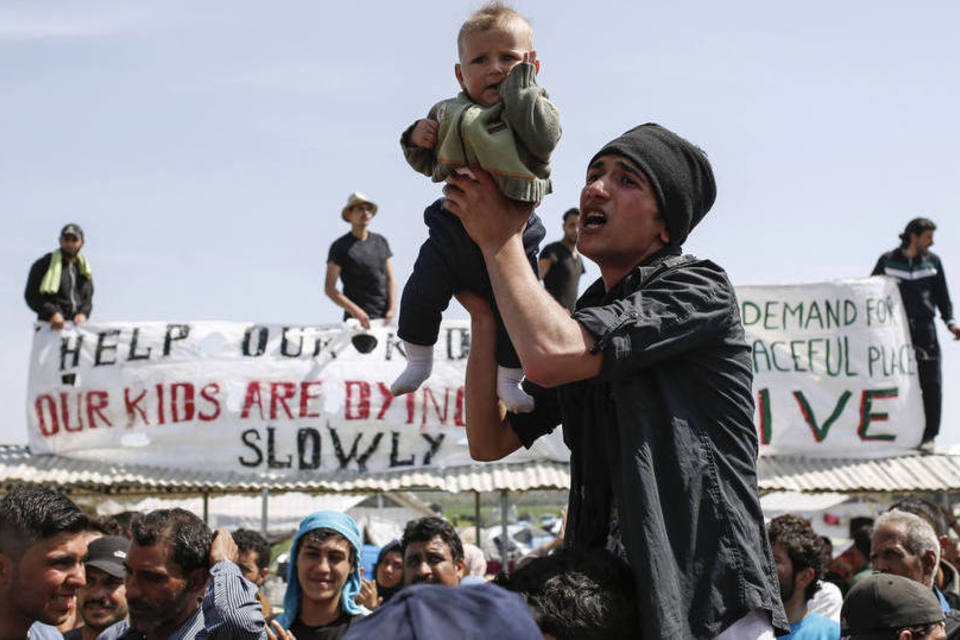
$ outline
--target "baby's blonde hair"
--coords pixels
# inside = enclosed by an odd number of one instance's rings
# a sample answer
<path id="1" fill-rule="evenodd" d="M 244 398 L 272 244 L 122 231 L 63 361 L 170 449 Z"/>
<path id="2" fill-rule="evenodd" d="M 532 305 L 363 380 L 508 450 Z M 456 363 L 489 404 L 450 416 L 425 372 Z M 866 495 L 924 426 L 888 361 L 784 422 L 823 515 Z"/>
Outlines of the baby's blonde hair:
<path id="1" fill-rule="evenodd" d="M 507 5 L 497 0 L 488 3 L 468 17 L 461 27 L 457 37 L 458 53 L 462 54 L 464 39 L 470 34 L 496 29 L 506 29 L 515 23 L 519 25 L 522 34 L 526 41 L 527 48 L 533 49 L 533 29 L 528 19 Z"/>

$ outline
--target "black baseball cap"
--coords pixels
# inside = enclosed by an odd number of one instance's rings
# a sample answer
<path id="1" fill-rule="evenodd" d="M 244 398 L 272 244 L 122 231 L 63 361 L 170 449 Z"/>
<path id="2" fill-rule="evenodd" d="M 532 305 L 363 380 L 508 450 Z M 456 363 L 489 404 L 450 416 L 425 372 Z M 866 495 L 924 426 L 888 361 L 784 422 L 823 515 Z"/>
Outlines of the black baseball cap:
<path id="1" fill-rule="evenodd" d="M 82 240 L 84 239 L 84 234 L 82 228 L 77 224 L 73 223 L 69 223 L 62 228 L 60 235 L 62 237 L 68 235 L 72 235 Z"/>
<path id="2" fill-rule="evenodd" d="M 931 588 L 913 580 L 890 574 L 875 574 L 860 581 L 848 592 L 841 610 L 841 640 L 888 640 L 893 630 L 930 625 L 944 621 L 945 615 L 938 600 Z"/>
<path id="3" fill-rule="evenodd" d="M 88 547 L 86 566 L 91 566 L 104 571 L 114 577 L 121 578 L 125 577 L 125 569 L 124 565 L 131 542 L 125 537 L 117 536 L 105 536 L 92 541 Z"/>

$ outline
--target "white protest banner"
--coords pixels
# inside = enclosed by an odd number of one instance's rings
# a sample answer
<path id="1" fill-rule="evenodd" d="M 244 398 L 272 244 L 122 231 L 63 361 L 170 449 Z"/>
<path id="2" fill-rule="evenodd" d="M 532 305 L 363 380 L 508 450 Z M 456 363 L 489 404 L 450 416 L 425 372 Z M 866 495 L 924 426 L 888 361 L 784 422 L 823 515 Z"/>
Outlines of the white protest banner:
<path id="1" fill-rule="evenodd" d="M 323 327 L 244 324 L 228 322 L 113 322 L 84 324 L 57 332 L 40 323 L 34 338 L 27 403 L 29 442 L 33 453 L 52 453 L 88 459 L 195 469 L 323 473 L 404 471 L 415 467 L 471 465 L 464 428 L 464 378 L 470 335 L 466 322 L 445 322 L 436 346 L 433 375 L 419 391 L 393 399 L 388 386 L 406 365 L 393 327 L 374 327 L 368 334 L 350 326 Z M 876 456 L 902 452 L 918 445 L 923 429 L 923 412 L 914 356 L 896 283 L 886 277 L 801 285 L 737 287 L 754 372 L 755 420 L 762 454 L 805 454 L 813 456 Z M 551 436 L 511 455 L 509 461 L 570 459 L 561 439 Z M 369 353 L 355 340 L 373 338 Z"/>
<path id="2" fill-rule="evenodd" d="M 27 404 L 30 451 L 97 460 L 205 470 L 331 473 L 403 471 L 419 467 L 471 465 L 464 428 L 464 376 L 469 344 L 468 323 L 444 322 L 436 348 L 433 375 L 417 392 L 393 398 L 388 386 L 406 365 L 393 327 L 379 326 L 366 333 L 350 326 L 327 327 L 264 325 L 212 321 L 177 323 L 151 322 L 93 322 L 53 332 L 46 323 L 38 324 L 33 343 Z M 569 454 L 557 437 L 511 455 L 510 461 L 545 459 L 569 460 Z"/>
<path id="3" fill-rule="evenodd" d="M 891 278 L 873 278 L 789 286 L 749 286 L 736 288 L 748 343 L 752 348 L 756 415 L 761 454 L 805 454 L 813 456 L 869 457 L 901 452 L 918 446 L 925 425 L 915 358 L 897 285 Z"/>

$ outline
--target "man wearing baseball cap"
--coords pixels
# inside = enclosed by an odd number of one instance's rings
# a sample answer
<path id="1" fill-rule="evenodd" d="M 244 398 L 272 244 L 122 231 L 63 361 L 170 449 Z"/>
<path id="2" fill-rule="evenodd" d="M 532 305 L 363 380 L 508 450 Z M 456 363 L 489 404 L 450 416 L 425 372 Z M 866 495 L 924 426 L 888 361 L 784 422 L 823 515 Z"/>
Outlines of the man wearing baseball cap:
<path id="1" fill-rule="evenodd" d="M 85 585 L 79 589 L 77 605 L 85 626 L 64 633 L 65 640 L 94 640 L 108 627 L 126 618 L 128 612 L 124 582 L 125 572 L 124 564 L 130 544 L 129 540 L 120 536 L 107 536 L 96 539 L 89 544 L 87 558 L 85 562 L 86 578 Z"/>
<path id="2" fill-rule="evenodd" d="M 937 599 L 929 588 L 908 578 L 890 574 L 876 574 L 859 581 L 848 593 L 841 611 L 841 640 L 946 640 L 947 636 L 944 625 L 945 615 Z"/>
<path id="3" fill-rule="evenodd" d="M 36 313 L 39 321 L 49 321 L 51 329 L 60 330 L 67 321 L 79 324 L 87 320 L 92 310 L 93 285 L 90 267 L 81 250 L 84 244 L 84 232 L 78 224 L 70 223 L 62 228 L 59 240 L 60 248 L 39 258 L 31 267 L 24 294 L 28 306 Z"/>
<path id="4" fill-rule="evenodd" d="M 466 382 L 466 431 L 472 457 L 495 461 L 562 425 L 564 441 L 571 451 L 571 486 L 564 545 L 573 549 L 607 548 L 629 563 L 638 592 L 639 637 L 649 640 L 772 640 L 776 631 L 789 631 L 759 500 L 756 464 L 758 441 L 753 421 L 752 364 L 733 287 L 724 271 L 712 261 L 682 254 L 684 240 L 712 207 L 717 191 L 711 167 L 703 150 L 663 127 L 650 122 L 629 130 L 602 147 L 589 162 L 580 198 L 578 249 L 600 267 L 601 277 L 581 297 L 572 316 L 543 289 L 527 265 L 521 237 L 530 211 L 500 197 L 489 175 L 476 171 L 477 182 L 452 175 L 446 188 L 447 208 L 459 217 L 483 254 L 498 307 L 537 401 L 531 414 L 502 413 L 496 397 L 493 314 L 486 301 L 460 295 L 472 316 L 471 343 Z"/>
<path id="5" fill-rule="evenodd" d="M 344 319 L 355 318 L 364 329 L 369 329 L 371 319 L 391 319 L 395 313 L 396 301 L 396 287 L 391 260 L 392 254 L 387 240 L 381 235 L 369 231 L 368 227 L 378 209 L 376 204 L 359 191 L 350 194 L 341 214 L 342 219 L 351 224 L 351 231 L 333 242 L 329 250 L 325 280 L 325 294 L 338 306 L 344 309 Z M 336 288 L 338 278 L 343 284 L 342 292 Z"/>

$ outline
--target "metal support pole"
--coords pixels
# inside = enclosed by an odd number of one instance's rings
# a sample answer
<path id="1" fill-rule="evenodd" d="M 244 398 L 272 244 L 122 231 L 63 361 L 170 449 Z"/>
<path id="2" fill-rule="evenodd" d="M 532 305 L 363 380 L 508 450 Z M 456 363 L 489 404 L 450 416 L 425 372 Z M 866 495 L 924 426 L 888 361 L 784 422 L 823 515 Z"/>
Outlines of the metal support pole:
<path id="1" fill-rule="evenodd" d="M 481 506 L 481 496 L 479 491 L 475 491 L 475 542 L 476 546 L 481 548 L 483 547 L 482 538 Z"/>
<path id="2" fill-rule="evenodd" d="M 209 493 L 205 492 L 202 495 L 202 518 L 205 524 L 208 526 L 210 525 L 209 512 Z"/>
<path id="3" fill-rule="evenodd" d="M 501 554 L 502 572 L 506 575 L 510 575 L 509 564 L 509 548 L 508 525 L 508 490 L 501 490 L 500 500 L 501 522 Z"/>
<path id="4" fill-rule="evenodd" d="M 264 487 L 261 492 L 261 527 L 260 525 L 261 535 L 265 538 L 267 538 L 268 521 L 268 514 L 269 490 L 268 488 Z"/>

